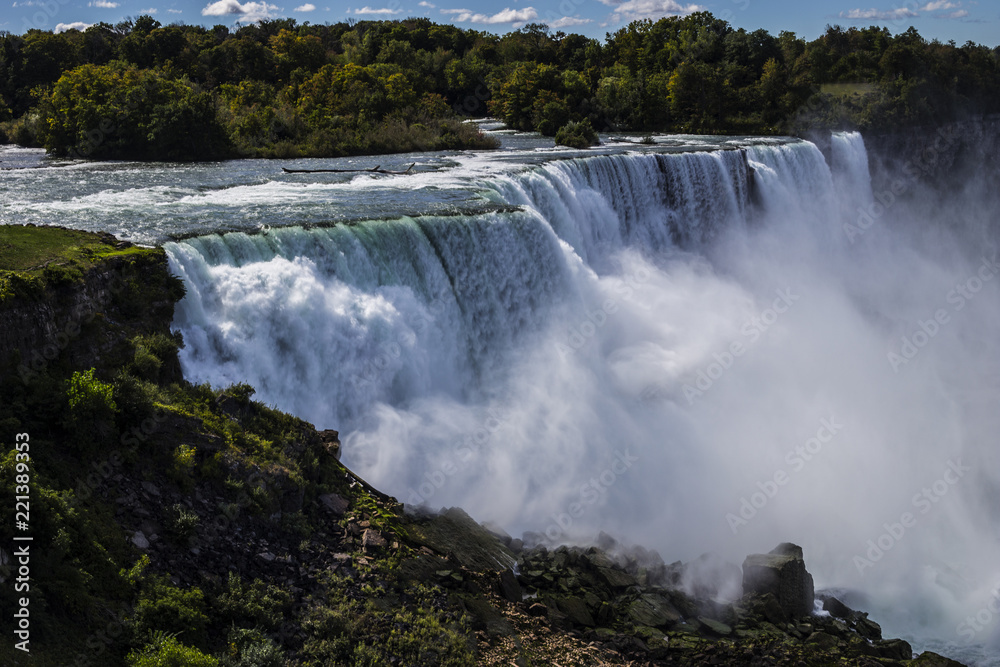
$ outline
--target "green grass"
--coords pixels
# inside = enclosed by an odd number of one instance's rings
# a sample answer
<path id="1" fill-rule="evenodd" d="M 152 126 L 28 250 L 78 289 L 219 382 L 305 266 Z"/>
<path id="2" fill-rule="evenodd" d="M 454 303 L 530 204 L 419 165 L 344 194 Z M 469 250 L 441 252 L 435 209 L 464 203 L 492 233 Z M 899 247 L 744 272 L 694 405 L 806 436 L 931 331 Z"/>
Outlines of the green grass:
<path id="1" fill-rule="evenodd" d="M 103 255 L 117 251 L 114 247 L 106 242 L 105 237 L 89 232 L 52 227 L 35 227 L 16 225 L 1 225 L 0 230 L 0 270 L 40 274 L 47 264 L 69 264 L 75 262 L 89 262 L 95 254 Z"/>
<path id="2" fill-rule="evenodd" d="M 130 246 L 122 247 L 112 236 L 77 230 L 44 226 L 0 225 L 0 302 L 9 297 L 17 296 L 38 295 L 44 286 L 70 283 L 80 279 L 87 270 L 100 263 L 118 257 L 138 259 L 162 253 L 161 249 Z"/>

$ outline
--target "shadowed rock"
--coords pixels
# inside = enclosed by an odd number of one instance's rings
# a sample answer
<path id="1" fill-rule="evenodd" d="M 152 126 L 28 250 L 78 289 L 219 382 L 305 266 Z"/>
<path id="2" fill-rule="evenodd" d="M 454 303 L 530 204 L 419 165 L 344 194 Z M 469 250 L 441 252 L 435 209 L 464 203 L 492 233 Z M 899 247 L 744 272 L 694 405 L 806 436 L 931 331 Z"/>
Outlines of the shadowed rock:
<path id="1" fill-rule="evenodd" d="M 748 556 L 743 564 L 743 587 L 745 595 L 760 595 L 771 593 L 776 599 L 784 615 L 788 618 L 807 616 L 813 612 L 814 589 L 812 576 L 806 571 L 801 547 L 790 543 L 783 543 L 767 554 L 753 554 Z"/>

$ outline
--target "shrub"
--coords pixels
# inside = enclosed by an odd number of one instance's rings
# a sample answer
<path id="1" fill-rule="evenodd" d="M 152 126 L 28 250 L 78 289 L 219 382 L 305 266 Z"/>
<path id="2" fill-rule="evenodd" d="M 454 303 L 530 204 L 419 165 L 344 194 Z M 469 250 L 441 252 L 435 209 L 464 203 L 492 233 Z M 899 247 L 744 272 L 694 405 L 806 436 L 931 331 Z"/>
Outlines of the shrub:
<path id="1" fill-rule="evenodd" d="M 75 371 L 67 383 L 66 392 L 69 404 L 68 427 L 77 433 L 78 441 L 86 446 L 98 443 L 115 435 L 115 416 L 118 409 L 113 397 L 114 391 L 113 385 L 100 381 L 94 377 L 95 368 L 83 372 Z"/>
<path id="2" fill-rule="evenodd" d="M 599 138 L 597 133 L 591 125 L 589 118 L 579 122 L 570 122 L 560 128 L 556 135 L 555 140 L 556 144 L 563 145 L 574 148 L 583 149 L 599 143 Z"/>
<path id="3" fill-rule="evenodd" d="M 146 578 L 141 576 L 143 587 L 132 618 L 133 637 L 146 637 L 157 631 L 171 632 L 185 641 L 196 646 L 204 646 L 207 640 L 206 629 L 209 622 L 205 612 L 204 594 L 197 586 L 186 590 L 172 586 L 164 575 Z"/>
<path id="4" fill-rule="evenodd" d="M 183 544 L 188 542 L 195 533 L 200 522 L 200 518 L 197 514 L 180 504 L 175 504 L 171 509 L 171 514 L 169 526 L 170 532 L 178 542 Z"/>
<path id="5" fill-rule="evenodd" d="M 196 461 L 196 448 L 185 444 L 181 444 L 174 450 L 172 458 L 172 464 L 168 472 L 168 476 L 183 489 L 189 489 L 193 484 L 193 473 Z"/>
<path id="6" fill-rule="evenodd" d="M 266 630 L 273 631 L 279 628 L 286 614 L 291 608 L 293 600 L 288 592 L 278 587 L 256 579 L 246 584 L 237 573 L 229 572 L 226 589 L 217 599 L 216 604 L 222 617 L 232 623 L 240 625 L 250 624 L 262 627 Z"/>
<path id="7" fill-rule="evenodd" d="M 175 636 L 159 632 L 152 636 L 150 642 L 142 650 L 130 652 L 127 657 L 127 662 L 130 667 L 218 667 L 219 661 L 215 658 L 205 654 L 197 649 L 180 643 Z"/>
<path id="8" fill-rule="evenodd" d="M 228 636 L 229 653 L 220 659 L 219 667 L 281 667 L 284 663 L 283 651 L 274 641 L 264 636 L 258 629 L 248 629 L 234 628 Z"/>

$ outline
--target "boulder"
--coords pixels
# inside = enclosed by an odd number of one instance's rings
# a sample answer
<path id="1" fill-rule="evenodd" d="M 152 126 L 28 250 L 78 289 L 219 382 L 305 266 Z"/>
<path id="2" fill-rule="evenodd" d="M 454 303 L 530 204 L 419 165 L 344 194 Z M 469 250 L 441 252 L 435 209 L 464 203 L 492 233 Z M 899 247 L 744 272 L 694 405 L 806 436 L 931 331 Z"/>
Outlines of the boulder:
<path id="1" fill-rule="evenodd" d="M 801 547 L 788 543 L 783 543 L 767 554 L 753 554 L 748 556 L 743 564 L 743 589 L 745 595 L 761 595 L 769 593 L 775 596 L 785 618 L 796 618 L 810 615 L 813 611 L 814 597 L 814 588 L 812 576 L 806 571 Z"/>
<path id="2" fill-rule="evenodd" d="M 956 661 L 945 657 L 933 652 L 927 651 L 922 653 L 915 659 L 908 663 L 908 667 L 963 667 L 962 663 Z"/>
<path id="3" fill-rule="evenodd" d="M 318 499 L 323 505 L 325 507 L 336 516 L 343 516 L 349 505 L 348 501 L 336 493 L 329 493 L 318 496 Z"/>
<path id="4" fill-rule="evenodd" d="M 664 626 L 672 626 L 681 620 L 681 615 L 671 604 L 668 600 L 657 594 L 648 593 L 641 596 L 630 604 L 626 611 L 628 619 L 635 624 L 653 627 Z"/>
<path id="5" fill-rule="evenodd" d="M 522 598 L 522 591 L 517 578 L 511 570 L 503 570 L 498 577 L 498 591 L 503 598 L 510 602 L 521 602 Z"/>

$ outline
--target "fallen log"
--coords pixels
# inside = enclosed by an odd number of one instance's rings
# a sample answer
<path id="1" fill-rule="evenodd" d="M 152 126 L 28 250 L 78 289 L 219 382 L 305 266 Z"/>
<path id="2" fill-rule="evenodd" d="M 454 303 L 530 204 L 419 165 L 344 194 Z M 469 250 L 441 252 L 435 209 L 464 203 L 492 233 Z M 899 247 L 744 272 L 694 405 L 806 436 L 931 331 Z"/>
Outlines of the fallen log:
<path id="1" fill-rule="evenodd" d="M 282 167 L 283 173 L 379 173 L 384 174 L 407 175 L 411 173 L 415 163 L 413 163 L 405 170 L 394 170 L 382 169 L 380 165 L 366 169 L 291 169 Z"/>

